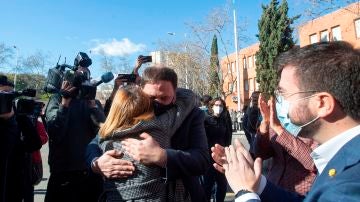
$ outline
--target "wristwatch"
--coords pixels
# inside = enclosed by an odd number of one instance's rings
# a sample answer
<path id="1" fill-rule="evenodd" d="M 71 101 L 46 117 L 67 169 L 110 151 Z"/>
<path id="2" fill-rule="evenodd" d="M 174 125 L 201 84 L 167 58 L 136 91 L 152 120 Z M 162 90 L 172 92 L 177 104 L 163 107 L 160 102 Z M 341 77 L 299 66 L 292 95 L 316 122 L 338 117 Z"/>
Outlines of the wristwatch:
<path id="1" fill-rule="evenodd" d="M 245 194 L 250 193 L 254 193 L 250 191 L 245 189 L 242 189 L 240 190 L 235 194 L 235 198 L 237 198 Z"/>

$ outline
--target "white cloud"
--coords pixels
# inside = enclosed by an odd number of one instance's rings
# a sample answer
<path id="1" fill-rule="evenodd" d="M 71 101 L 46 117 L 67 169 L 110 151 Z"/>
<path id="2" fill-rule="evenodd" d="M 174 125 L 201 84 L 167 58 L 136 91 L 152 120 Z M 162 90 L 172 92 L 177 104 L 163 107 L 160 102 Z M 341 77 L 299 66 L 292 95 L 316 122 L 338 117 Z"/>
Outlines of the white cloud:
<path id="1" fill-rule="evenodd" d="M 100 40 L 93 39 L 92 41 L 96 43 L 95 47 L 90 49 L 92 53 L 110 56 L 126 56 L 134 53 L 139 52 L 144 50 L 146 46 L 143 44 L 136 44 L 132 42 L 127 38 L 123 38 L 122 40 L 118 41 L 117 39 L 113 39 L 109 42 L 101 43 Z"/>

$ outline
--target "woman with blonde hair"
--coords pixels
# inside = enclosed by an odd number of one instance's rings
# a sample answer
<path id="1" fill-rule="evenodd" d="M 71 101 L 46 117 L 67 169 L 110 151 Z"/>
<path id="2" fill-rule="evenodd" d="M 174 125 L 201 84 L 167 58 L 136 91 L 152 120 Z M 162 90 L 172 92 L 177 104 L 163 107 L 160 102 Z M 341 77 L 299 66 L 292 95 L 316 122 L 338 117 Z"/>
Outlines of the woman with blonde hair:
<path id="1" fill-rule="evenodd" d="M 122 151 L 124 154 L 123 159 L 132 161 L 136 168 L 135 174 L 127 178 L 115 179 L 106 179 L 104 185 L 104 198 L 108 201 L 167 201 L 166 190 L 166 184 L 161 174 L 161 167 L 153 165 L 148 166 L 134 160 L 126 153 L 122 146 L 121 141 L 126 138 L 131 137 L 136 138 L 143 132 L 150 133 L 153 138 L 159 143 L 162 148 L 170 148 L 170 140 L 172 136 L 195 105 L 195 97 L 192 91 L 188 90 L 182 89 L 180 94 L 177 93 L 176 101 L 173 107 L 160 115 L 155 117 L 153 107 L 153 103 L 152 99 L 142 92 L 141 88 L 134 85 L 130 85 L 119 89 L 115 95 L 107 118 L 105 122 L 101 127 L 99 131 L 100 139 L 100 145 L 103 152 L 114 149 Z"/>

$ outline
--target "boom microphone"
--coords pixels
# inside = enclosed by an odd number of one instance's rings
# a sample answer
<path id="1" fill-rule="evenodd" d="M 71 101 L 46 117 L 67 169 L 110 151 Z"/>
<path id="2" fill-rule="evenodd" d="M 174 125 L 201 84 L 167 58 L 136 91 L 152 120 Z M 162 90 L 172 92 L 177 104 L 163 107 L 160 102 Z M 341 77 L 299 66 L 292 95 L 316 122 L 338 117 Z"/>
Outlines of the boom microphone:
<path id="1" fill-rule="evenodd" d="M 107 83 L 111 81 L 114 77 L 113 73 L 112 72 L 108 72 L 106 73 L 101 76 L 101 80 L 97 82 L 96 82 L 94 86 L 97 86 L 101 84 L 102 83 Z"/>

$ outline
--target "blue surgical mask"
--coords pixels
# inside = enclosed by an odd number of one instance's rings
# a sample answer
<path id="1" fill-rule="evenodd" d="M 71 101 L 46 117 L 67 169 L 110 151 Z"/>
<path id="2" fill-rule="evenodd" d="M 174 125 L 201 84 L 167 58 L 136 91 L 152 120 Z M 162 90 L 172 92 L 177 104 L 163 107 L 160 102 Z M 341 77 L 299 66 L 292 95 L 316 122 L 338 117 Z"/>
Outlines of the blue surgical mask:
<path id="1" fill-rule="evenodd" d="M 207 106 L 203 105 L 204 106 L 198 107 L 203 111 L 208 112 L 208 110 Z"/>
<path id="2" fill-rule="evenodd" d="M 292 123 L 290 119 L 288 114 L 289 114 L 290 103 L 283 98 L 282 96 L 278 96 L 277 98 L 276 107 L 277 117 L 279 120 L 281 124 L 288 132 L 296 137 L 300 132 L 302 128 L 302 127 L 296 125 Z"/>
<path id="3" fill-rule="evenodd" d="M 278 96 L 277 99 L 276 106 L 277 116 L 282 126 L 291 134 L 296 137 L 297 137 L 300 132 L 302 128 L 314 122 L 318 119 L 319 119 L 319 116 L 316 117 L 312 120 L 303 125 L 299 126 L 291 122 L 289 115 L 290 103 L 290 102 L 285 100 L 282 96 Z M 313 95 L 307 97 L 301 98 L 295 101 L 298 101 L 302 99 L 307 99 L 313 96 Z"/>

